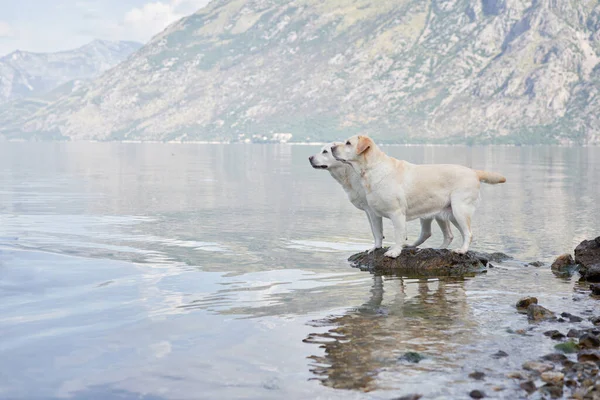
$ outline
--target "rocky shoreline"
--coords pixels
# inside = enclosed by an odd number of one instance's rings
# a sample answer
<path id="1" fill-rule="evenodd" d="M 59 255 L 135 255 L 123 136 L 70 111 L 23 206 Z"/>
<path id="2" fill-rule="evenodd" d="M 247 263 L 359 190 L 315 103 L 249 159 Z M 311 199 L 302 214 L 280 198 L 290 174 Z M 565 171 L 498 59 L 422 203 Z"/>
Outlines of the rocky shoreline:
<path id="1" fill-rule="evenodd" d="M 523 398 L 600 400 L 600 303 L 585 316 L 574 315 L 567 312 L 558 313 L 543 306 L 543 302 L 534 297 L 524 297 L 515 304 L 516 312 L 523 314 L 533 327 L 547 321 L 565 323 L 565 328 L 543 331 L 534 329 L 530 332 L 515 332 L 516 334 L 543 335 L 555 341 L 555 352 L 535 355 L 528 361 L 522 364 L 521 369 L 506 373 L 507 384 L 518 384 L 523 394 Z M 371 253 L 364 252 L 353 255 L 349 259 L 352 266 L 379 275 L 397 275 L 409 278 L 419 278 L 457 276 L 472 276 L 482 273 L 495 266 L 491 262 L 501 262 L 511 258 L 503 253 L 488 254 L 472 252 L 462 255 L 446 250 L 424 249 L 405 249 L 397 259 L 384 258 L 385 249 L 379 249 Z M 567 254 L 559 256 L 550 267 L 557 278 L 568 279 L 579 277 L 578 287 L 594 299 L 600 300 L 600 237 L 580 243 L 574 251 L 574 256 Z M 485 372 L 475 371 L 469 374 L 469 378 L 478 381 L 485 381 Z M 487 397 L 483 390 L 472 390 L 468 396 L 477 399 Z M 402 398 L 419 400 L 420 395 L 416 394 Z M 537 267 L 544 266 L 540 262 L 527 264 Z M 497 357 L 508 357 L 507 353 L 503 353 Z"/>

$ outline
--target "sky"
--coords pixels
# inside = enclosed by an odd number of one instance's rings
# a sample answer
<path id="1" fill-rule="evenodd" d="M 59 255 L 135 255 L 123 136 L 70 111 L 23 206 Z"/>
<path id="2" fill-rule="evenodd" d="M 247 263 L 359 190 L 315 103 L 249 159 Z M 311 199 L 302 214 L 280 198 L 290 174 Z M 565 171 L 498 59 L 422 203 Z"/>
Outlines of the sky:
<path id="1" fill-rule="evenodd" d="M 49 52 L 72 49 L 90 42 L 95 39 L 112 40 L 130 40 L 144 43 L 171 23 L 198 10 L 208 4 L 209 0 L 159 0 L 155 1 L 141 0 L 0 0 L 0 57 L 16 50 L 39 52 Z"/>

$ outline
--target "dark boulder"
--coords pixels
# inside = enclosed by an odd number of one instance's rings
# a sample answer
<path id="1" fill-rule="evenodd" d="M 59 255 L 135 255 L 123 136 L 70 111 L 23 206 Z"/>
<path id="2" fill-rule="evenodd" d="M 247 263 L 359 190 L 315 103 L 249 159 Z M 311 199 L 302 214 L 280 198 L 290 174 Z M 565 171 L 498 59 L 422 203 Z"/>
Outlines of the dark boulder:
<path id="1" fill-rule="evenodd" d="M 581 267 L 580 272 L 582 276 L 582 280 L 588 281 L 589 282 L 593 282 L 597 283 L 600 282 L 600 262 L 596 264 L 592 264 L 585 268 Z"/>
<path id="2" fill-rule="evenodd" d="M 587 240 L 583 241 L 576 247 L 575 252 L 575 263 L 580 264 L 583 268 L 587 268 L 594 264 L 600 263 L 600 236 L 592 240 Z"/>
<path id="3" fill-rule="evenodd" d="M 486 272 L 486 266 L 489 261 L 471 252 L 464 254 L 458 254 L 446 249 L 435 249 L 427 248 L 423 249 L 405 248 L 397 258 L 385 257 L 386 248 L 376 250 L 371 253 L 363 252 L 352 255 L 348 260 L 351 265 L 360 269 L 376 273 L 407 276 L 407 277 L 452 276 L 474 275 L 478 273 Z"/>
<path id="4" fill-rule="evenodd" d="M 592 240 L 583 241 L 575 248 L 575 262 L 580 265 L 580 272 L 582 276 L 582 279 L 591 282 L 600 282 L 600 236 Z"/>

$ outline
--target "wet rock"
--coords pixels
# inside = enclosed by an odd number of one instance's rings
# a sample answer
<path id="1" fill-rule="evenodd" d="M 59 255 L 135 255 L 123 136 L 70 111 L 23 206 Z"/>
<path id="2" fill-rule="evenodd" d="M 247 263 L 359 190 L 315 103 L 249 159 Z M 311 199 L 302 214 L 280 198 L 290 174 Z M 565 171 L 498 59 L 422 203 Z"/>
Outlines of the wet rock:
<path id="1" fill-rule="evenodd" d="M 567 334 L 567 337 L 572 338 L 579 338 L 584 332 L 580 330 L 574 329 L 570 329 Z"/>
<path id="2" fill-rule="evenodd" d="M 600 317 L 596 316 L 594 317 L 590 317 L 589 320 L 594 326 L 600 326 Z"/>
<path id="3" fill-rule="evenodd" d="M 536 322 L 548 320 L 555 320 L 556 318 L 555 313 L 539 305 L 535 304 L 530 304 L 527 309 L 528 320 L 532 322 Z"/>
<path id="4" fill-rule="evenodd" d="M 524 297 L 517 301 L 516 306 L 516 307 L 519 311 L 526 312 L 527 308 L 532 304 L 538 304 L 538 299 L 535 297 Z"/>
<path id="5" fill-rule="evenodd" d="M 412 363 L 418 363 L 424 359 L 426 358 L 422 355 L 416 352 L 408 352 L 406 353 L 400 357 L 400 360 L 405 361 Z"/>
<path id="6" fill-rule="evenodd" d="M 523 369 L 539 373 L 540 374 L 544 372 L 550 371 L 554 369 L 554 365 L 550 364 L 533 361 L 530 361 L 523 364 Z"/>
<path id="7" fill-rule="evenodd" d="M 550 395 L 550 397 L 555 399 L 562 398 L 563 396 L 563 390 L 562 383 L 560 386 L 551 384 L 547 384 L 540 388 L 541 393 Z"/>
<path id="8" fill-rule="evenodd" d="M 513 379 L 524 380 L 525 378 L 522 373 L 517 371 L 514 371 L 507 374 L 507 378 Z"/>
<path id="9" fill-rule="evenodd" d="M 501 350 L 499 350 L 499 351 L 491 355 L 492 358 L 496 359 L 505 358 L 503 357 L 508 357 L 508 353 L 505 352 Z"/>
<path id="10" fill-rule="evenodd" d="M 561 343 L 554 346 L 555 349 L 567 354 L 576 352 L 580 349 L 579 348 L 578 344 L 573 341 L 566 341 L 568 342 Z"/>
<path id="11" fill-rule="evenodd" d="M 600 282 L 600 263 L 595 264 L 591 265 L 583 270 L 583 267 L 580 271 L 582 278 L 580 279 L 584 280 L 588 282 Z"/>
<path id="12" fill-rule="evenodd" d="M 545 372 L 540 375 L 542 382 L 543 381 L 549 384 L 554 385 L 561 385 L 562 387 L 564 380 L 564 374 L 560 372 Z"/>
<path id="13" fill-rule="evenodd" d="M 582 363 L 590 361 L 595 363 L 600 362 L 600 353 L 596 350 L 583 350 L 578 353 L 577 358 L 578 362 Z"/>
<path id="14" fill-rule="evenodd" d="M 470 373 L 468 376 L 473 379 L 476 380 L 483 380 L 485 376 L 485 373 L 477 371 Z"/>
<path id="15" fill-rule="evenodd" d="M 474 390 L 469 393 L 469 394 L 471 398 L 476 399 L 480 399 L 485 397 L 485 393 L 479 390 Z"/>
<path id="16" fill-rule="evenodd" d="M 422 395 L 418 394 L 410 394 L 412 395 L 401 396 L 403 397 L 392 399 L 395 400 L 418 400 L 422 398 Z"/>
<path id="17" fill-rule="evenodd" d="M 524 390 L 529 394 L 530 394 L 534 393 L 537 389 L 535 383 L 532 381 L 527 381 L 520 384 L 520 388 Z"/>
<path id="18" fill-rule="evenodd" d="M 536 262 L 531 262 L 527 265 L 531 266 L 536 267 L 541 267 L 545 265 L 543 262 L 539 261 L 534 261 Z"/>
<path id="19" fill-rule="evenodd" d="M 552 330 L 544 332 L 544 335 L 549 337 L 554 340 L 561 340 L 565 338 L 565 335 L 560 332 L 557 330 Z"/>
<path id="20" fill-rule="evenodd" d="M 396 259 L 383 256 L 387 248 L 373 250 L 371 254 L 364 252 L 352 255 L 348 260 L 352 266 L 366 271 L 398 275 L 409 277 L 450 276 L 457 276 L 472 275 L 486 271 L 487 260 L 485 263 L 471 252 L 464 254 L 459 254 L 446 249 L 431 249 L 405 248 Z"/>
<path id="21" fill-rule="evenodd" d="M 563 363 L 563 362 L 568 360 L 568 359 L 564 354 L 558 353 L 552 353 L 546 355 L 542 357 L 543 360 L 552 362 L 557 363 Z"/>
<path id="22" fill-rule="evenodd" d="M 568 319 L 571 322 L 579 322 L 583 321 L 583 318 L 576 316 L 566 312 L 562 312 L 564 313 L 561 313 L 561 317 Z"/>
<path id="23" fill-rule="evenodd" d="M 596 348 L 600 347 L 600 340 L 597 336 L 590 334 L 586 333 L 579 338 L 579 347 L 587 349 Z"/>
<path id="24" fill-rule="evenodd" d="M 596 283 L 598 284 L 594 284 L 590 285 L 590 289 L 593 295 L 600 295 L 600 284 Z"/>
<path id="25" fill-rule="evenodd" d="M 576 267 L 576 262 L 570 254 L 564 254 L 556 258 L 556 260 L 552 263 L 551 268 L 552 272 L 560 276 L 571 276 Z"/>
<path id="26" fill-rule="evenodd" d="M 600 263 L 600 236 L 592 240 L 582 241 L 575 249 L 575 262 L 581 265 L 582 269 L 584 270 L 588 269 L 591 265 L 595 264 Z"/>
<path id="27" fill-rule="evenodd" d="M 501 262 L 512 259 L 512 257 L 501 252 L 487 253 L 472 251 L 474 252 L 468 252 L 473 254 L 473 255 L 481 260 L 486 265 L 491 262 L 501 263 Z"/>

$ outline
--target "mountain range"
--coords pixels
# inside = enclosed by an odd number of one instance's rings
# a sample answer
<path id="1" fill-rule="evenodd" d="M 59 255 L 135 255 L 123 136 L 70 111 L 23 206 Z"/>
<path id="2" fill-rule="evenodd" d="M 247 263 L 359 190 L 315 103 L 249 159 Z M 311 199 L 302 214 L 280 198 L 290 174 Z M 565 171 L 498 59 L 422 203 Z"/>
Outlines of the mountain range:
<path id="1" fill-rule="evenodd" d="M 16 51 L 0 58 L 0 104 L 11 100 L 44 94 L 70 81 L 95 78 L 108 69 L 123 61 L 143 45 L 133 42 L 113 42 L 96 40 L 75 50 L 52 53 L 36 53 L 20 51 Z"/>
<path id="2" fill-rule="evenodd" d="M 0 133 L 9 138 L 121 140 L 207 140 L 230 141 L 256 136 L 290 133 L 293 141 L 325 141 L 363 131 L 383 142 L 410 143 L 600 143 L 600 2 L 591 0 L 214 0 L 206 7 L 168 27 L 130 57 L 97 78 L 57 92 L 44 104 L 17 104 L 0 110 Z M 12 92 L 19 97 L 27 84 Z"/>

